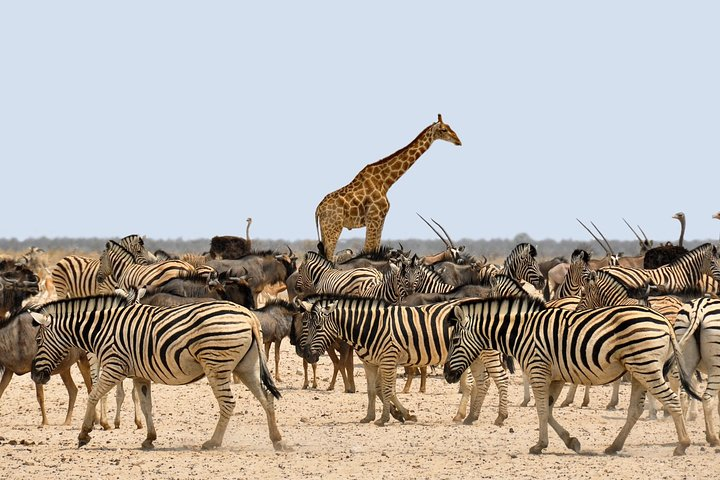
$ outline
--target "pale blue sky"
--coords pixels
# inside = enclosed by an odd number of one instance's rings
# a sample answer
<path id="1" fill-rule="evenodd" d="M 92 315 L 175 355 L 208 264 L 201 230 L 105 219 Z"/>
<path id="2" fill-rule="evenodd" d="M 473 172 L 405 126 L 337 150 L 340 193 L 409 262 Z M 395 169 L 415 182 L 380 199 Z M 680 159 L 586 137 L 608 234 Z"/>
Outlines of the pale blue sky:
<path id="1" fill-rule="evenodd" d="M 244 234 L 245 217 L 252 216 L 254 238 L 315 239 L 314 209 L 325 194 L 348 183 L 361 168 L 405 146 L 440 113 L 462 139 L 462 147 L 438 142 L 389 190 L 390 208 L 383 239 L 435 238 L 414 212 L 439 220 L 454 238 L 512 238 L 523 231 L 535 239 L 589 239 L 575 219 L 595 222 L 610 239 L 633 239 L 623 216 L 656 240 L 677 240 L 680 224 L 670 217 L 681 209 L 688 216 L 686 239 L 718 239 L 720 223 L 710 217 L 720 209 L 718 165 L 720 161 L 720 3 L 651 1 L 381 2 L 324 2 L 50 1 L 0 3 L 0 149 L 5 205 L 0 237 L 116 237 L 135 232 L 154 238 L 202 238 L 220 234 Z M 364 235 L 364 230 L 344 231 L 341 238 Z"/>

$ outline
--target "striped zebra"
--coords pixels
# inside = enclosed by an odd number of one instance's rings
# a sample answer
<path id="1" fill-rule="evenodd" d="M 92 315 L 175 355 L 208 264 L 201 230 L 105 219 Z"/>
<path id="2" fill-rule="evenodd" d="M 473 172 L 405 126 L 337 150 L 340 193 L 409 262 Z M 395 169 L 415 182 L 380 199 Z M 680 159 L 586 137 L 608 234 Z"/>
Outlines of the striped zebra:
<path id="1" fill-rule="evenodd" d="M 375 419 L 375 397 L 380 396 L 382 403 L 382 415 L 374 424 L 382 426 L 388 421 L 391 413 L 401 421 L 417 419 L 400 402 L 396 394 L 396 378 L 398 365 L 417 366 L 440 365 L 446 360 L 450 331 L 445 320 L 459 300 L 412 307 L 387 305 L 378 300 L 348 297 L 323 297 L 313 302 L 301 301 L 305 314 L 304 326 L 307 330 L 304 358 L 311 363 L 316 362 L 321 354 L 336 339 L 344 340 L 353 347 L 364 365 L 368 389 L 368 404 L 367 413 L 360 423 L 367 423 Z M 507 416 L 507 402 L 501 403 L 496 423 L 501 423 Z M 468 366 L 481 379 L 484 366 L 478 362 Z M 471 398 L 478 396 L 481 381 L 476 380 L 472 388 Z M 467 390 L 463 392 L 460 408 L 467 406 Z M 459 407 L 456 419 L 463 413 Z M 507 391 L 507 376 L 503 387 Z"/>
<path id="2" fill-rule="evenodd" d="M 347 270 L 340 270 L 334 267 L 334 264 L 316 252 L 309 251 L 305 255 L 304 260 L 298 268 L 298 273 L 296 283 L 296 291 L 305 295 L 314 294 L 327 294 L 361 296 L 368 296 L 367 292 L 371 289 L 377 289 L 379 285 L 383 283 L 383 274 L 375 268 L 364 267 Z"/>
<path id="3" fill-rule="evenodd" d="M 669 264 L 655 269 L 648 269 L 630 268 L 615 266 L 601 269 L 614 276 L 630 289 L 645 289 L 648 283 L 654 284 L 663 289 L 663 293 L 674 294 L 697 291 L 697 285 L 702 280 L 702 275 L 706 275 L 716 280 L 720 280 L 720 265 L 718 261 L 717 247 L 709 243 L 705 243 L 686 253 Z"/>
<path id="4" fill-rule="evenodd" d="M 271 440 L 276 450 L 283 449 L 281 435 L 276 425 L 273 398 L 280 398 L 261 352 L 262 338 L 259 322 L 252 312 L 234 303 L 221 301 L 182 305 L 177 307 L 159 307 L 129 303 L 125 295 L 105 295 L 57 301 L 28 309 L 39 332 L 37 337 L 38 349 L 31 369 L 33 381 L 43 384 L 49 380 L 50 374 L 69 348 L 76 347 L 94 353 L 101 364 L 101 375 L 89 396 L 84 420 L 79 437 L 79 446 L 89 443 L 97 401 L 126 377 L 131 377 L 140 395 L 142 408 L 147 425 L 147 436 L 142 444 L 143 448 L 153 448 L 153 441 L 157 438 L 152 417 L 151 382 L 172 385 L 184 385 L 206 377 L 219 404 L 220 416 L 212 437 L 202 445 L 203 449 L 219 447 L 236 403 L 230 386 L 233 373 L 237 374 L 262 405 L 266 413 Z"/>
<path id="5" fill-rule="evenodd" d="M 706 387 L 701 397 L 705 420 L 705 427 L 706 441 L 712 446 L 720 446 L 720 441 L 713 411 L 713 400 L 717 397 L 720 390 L 720 299 L 704 297 L 685 304 L 678 313 L 674 328 L 683 352 L 684 363 L 688 369 L 695 369 L 708 375 Z M 720 403 L 717 411 L 720 413 Z"/>
<path id="6" fill-rule="evenodd" d="M 112 241 L 106 242 L 106 248 L 100 258 L 100 266 L 97 273 L 97 282 L 102 283 L 111 277 L 117 284 L 117 288 L 127 291 L 133 288 L 139 288 L 163 284 L 175 278 L 188 278 L 193 276 L 207 278 L 214 276 L 215 271 L 212 267 L 204 266 L 197 268 L 188 262 L 180 260 L 167 260 L 147 265 L 135 264 L 133 254 L 119 243 Z"/>
<path id="7" fill-rule="evenodd" d="M 682 300 L 674 296 L 667 295 L 648 297 L 649 286 L 639 291 L 635 290 L 631 291 L 613 275 L 601 269 L 593 271 L 588 270 L 585 275 L 585 282 L 583 291 L 576 309 L 577 312 L 610 306 L 629 305 L 638 305 L 647 306 L 666 317 L 672 326 L 676 317 L 683 304 Z M 606 409 L 613 410 L 618 406 L 619 398 L 620 378 L 612 384 L 613 388 L 610 399 Z M 560 406 L 563 407 L 572 404 L 577 389 L 577 385 L 570 385 L 565 399 Z M 649 408 L 649 419 L 657 419 L 657 412 L 654 400 L 651 396 L 648 400 Z M 589 402 L 589 392 L 590 386 L 586 386 L 582 406 L 587 406 Z"/>
<path id="8" fill-rule="evenodd" d="M 539 441 L 529 451 L 539 455 L 548 445 L 548 423 L 554 429 L 569 449 L 580 452 L 580 442 L 561 426 L 553 416 L 553 405 L 565 383 L 592 385 L 606 384 L 629 372 L 632 378 L 631 398 L 626 423 L 606 453 L 612 454 L 621 450 L 630 431 L 640 416 L 647 390 L 663 403 L 673 416 L 679 443 L 673 453 L 683 455 L 690 443 L 679 399 L 664 379 L 662 366 L 670 356 L 680 365 L 680 349 L 671 326 L 665 317 L 647 307 L 633 306 L 609 307 L 582 312 L 546 308 L 543 302 L 527 298 L 469 300 L 456 306 L 449 319 L 455 326 L 444 374 L 447 381 L 453 383 L 484 349 L 496 349 L 517 359 L 530 377 L 539 420 Z M 690 394 L 696 396 L 689 384 L 687 374 L 681 370 L 680 379 Z"/>
<path id="9" fill-rule="evenodd" d="M 69 255 L 57 262 L 52 272 L 52 279 L 56 292 L 56 297 L 60 299 L 96 295 L 100 293 L 111 293 L 118 285 L 110 279 L 103 282 L 97 282 L 97 276 L 101 260 L 83 256 Z M 134 234 L 123 237 L 119 242 L 132 256 L 135 264 L 148 264 L 155 261 L 155 256 L 145 248 L 143 238 Z"/>
<path id="10" fill-rule="evenodd" d="M 590 270 L 588 264 L 591 255 L 586 251 L 581 249 L 577 249 L 573 251 L 568 272 L 563 282 L 556 291 L 554 298 L 557 299 L 575 296 L 580 296 L 584 285 L 583 276 Z"/>

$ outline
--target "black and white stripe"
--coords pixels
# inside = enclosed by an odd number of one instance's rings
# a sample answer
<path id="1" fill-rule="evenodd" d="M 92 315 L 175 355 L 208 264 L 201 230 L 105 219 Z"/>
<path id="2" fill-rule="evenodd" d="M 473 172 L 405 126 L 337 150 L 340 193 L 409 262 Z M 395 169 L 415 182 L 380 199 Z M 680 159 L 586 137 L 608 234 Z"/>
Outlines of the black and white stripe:
<path id="1" fill-rule="evenodd" d="M 220 301 L 169 307 L 129 304 L 126 295 L 108 295 L 56 301 L 30 310 L 38 329 L 38 350 L 32 365 L 32 379 L 39 383 L 47 383 L 51 372 L 70 347 L 76 347 L 95 354 L 101 366 L 101 374 L 89 397 L 85 417 L 79 437 L 80 446 L 89 443 L 97 401 L 126 377 L 131 377 L 140 394 L 142 408 L 147 424 L 147 435 L 142 447 L 152 449 L 156 434 L 153 423 L 150 388 L 152 382 L 173 385 L 184 385 L 206 377 L 219 404 L 220 417 L 212 438 L 203 444 L 203 448 L 214 448 L 220 446 L 235 403 L 231 388 L 232 373 L 237 374 L 260 402 L 266 411 L 271 439 L 276 449 L 282 448 L 281 435 L 276 425 L 272 396 L 279 397 L 261 352 L 262 336 L 257 318 L 246 308 L 233 303 Z M 272 395 L 263 391 L 263 385 Z"/>
<path id="2" fill-rule="evenodd" d="M 690 442 L 678 397 L 663 378 L 663 365 L 672 354 L 676 361 L 680 354 L 673 330 L 666 318 L 646 307 L 632 306 L 609 307 L 582 312 L 572 312 L 562 309 L 547 309 L 543 303 L 526 297 L 467 301 L 455 306 L 450 320 L 456 324 L 445 370 L 445 378 L 451 382 L 457 381 L 461 374 L 477 357 L 482 350 L 495 349 L 516 358 L 530 377 L 539 417 L 539 442 L 529 450 L 536 455 L 548 446 L 548 423 L 558 433 L 567 447 L 579 453 L 580 443 L 553 418 L 553 406 L 565 383 L 596 385 L 608 383 L 629 372 L 632 378 L 631 398 L 626 424 L 606 453 L 615 453 L 621 450 L 628 435 L 641 413 L 646 391 L 650 392 L 667 407 L 674 419 L 679 441 L 674 453 L 683 455 Z M 683 386 L 690 390 L 686 374 L 682 373 Z"/>

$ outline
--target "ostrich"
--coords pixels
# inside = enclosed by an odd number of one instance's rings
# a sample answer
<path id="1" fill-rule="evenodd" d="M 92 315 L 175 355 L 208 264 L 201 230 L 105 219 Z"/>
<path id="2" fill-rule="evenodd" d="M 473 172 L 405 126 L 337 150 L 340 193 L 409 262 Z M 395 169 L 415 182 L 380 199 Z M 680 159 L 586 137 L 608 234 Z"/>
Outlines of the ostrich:
<path id="1" fill-rule="evenodd" d="M 671 241 L 665 244 L 651 249 L 646 252 L 644 259 L 643 268 L 648 269 L 653 269 L 668 264 L 685 253 L 687 253 L 687 249 L 683 245 L 686 224 L 685 219 L 685 213 L 679 212 L 671 217 L 678 220 L 681 225 L 681 230 L 677 245 L 672 245 Z"/>
<path id="2" fill-rule="evenodd" d="M 232 236 L 216 236 L 211 239 L 210 254 L 210 258 L 215 259 L 224 259 L 229 260 L 241 258 L 251 252 L 251 240 L 249 234 L 250 226 L 252 222 L 252 218 L 248 217 L 246 220 L 246 239 L 240 237 Z"/>

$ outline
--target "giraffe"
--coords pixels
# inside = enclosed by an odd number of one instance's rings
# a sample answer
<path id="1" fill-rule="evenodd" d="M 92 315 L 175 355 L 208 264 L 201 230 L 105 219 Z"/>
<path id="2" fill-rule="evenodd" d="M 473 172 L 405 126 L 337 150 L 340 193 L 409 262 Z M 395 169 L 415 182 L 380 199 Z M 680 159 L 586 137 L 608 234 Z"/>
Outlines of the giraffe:
<path id="1" fill-rule="evenodd" d="M 408 145 L 387 157 L 365 166 L 350 183 L 326 195 L 316 208 L 315 217 L 319 240 L 324 246 L 326 257 L 332 262 L 336 245 L 343 227 L 349 229 L 366 227 L 365 252 L 379 250 L 383 225 L 390 206 L 387 197 L 388 190 L 415 162 L 431 145 L 437 138 L 461 146 L 460 139 L 450 126 L 442 122 L 442 116 L 438 113 L 438 120 L 426 128 Z"/>

